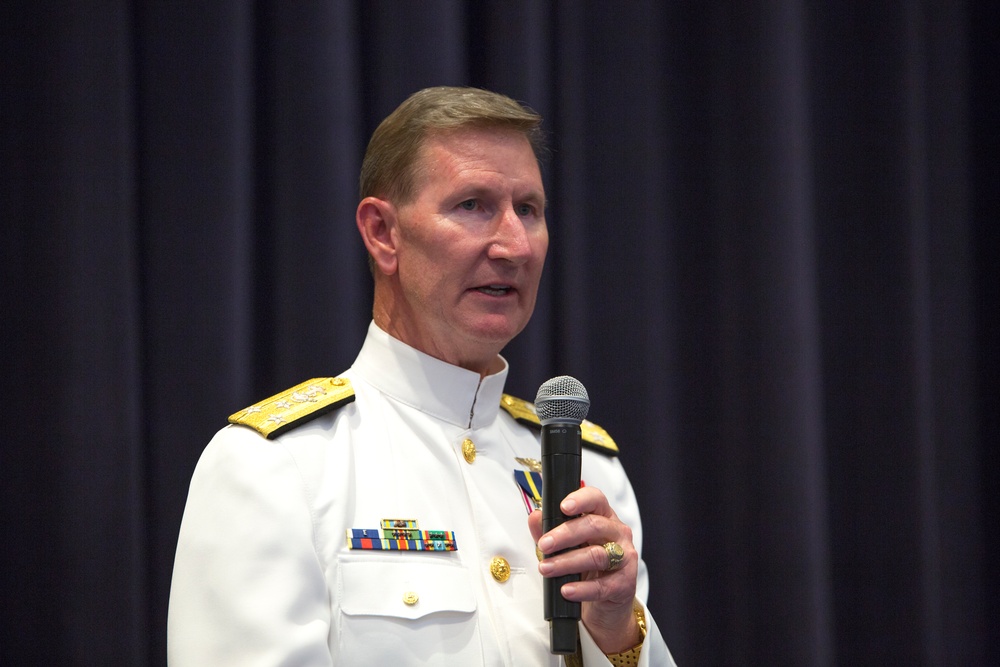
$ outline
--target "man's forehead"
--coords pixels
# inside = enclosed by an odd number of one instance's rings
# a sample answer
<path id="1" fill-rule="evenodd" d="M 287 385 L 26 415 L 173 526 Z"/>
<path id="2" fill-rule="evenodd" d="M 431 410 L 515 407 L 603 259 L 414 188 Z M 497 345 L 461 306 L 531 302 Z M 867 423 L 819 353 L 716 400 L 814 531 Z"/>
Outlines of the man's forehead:
<path id="1" fill-rule="evenodd" d="M 415 165 L 419 182 L 431 174 L 440 175 L 456 174 L 468 167 L 467 160 L 482 160 L 485 165 L 495 154 L 493 150 L 483 151 L 483 144 L 503 144 L 521 149 L 531 156 L 532 171 L 540 175 L 540 166 L 529 140 L 524 133 L 515 129 L 499 127 L 465 127 L 446 131 L 435 131 L 427 135 L 422 142 Z"/>
<path id="2" fill-rule="evenodd" d="M 519 145 L 534 155 L 530 142 L 525 134 L 515 129 L 500 127 L 473 127 L 457 128 L 453 130 L 437 130 L 429 133 L 422 139 L 420 153 L 421 157 L 426 157 L 431 153 L 442 153 L 451 154 L 464 153 L 474 150 L 476 146 L 483 142 Z"/>

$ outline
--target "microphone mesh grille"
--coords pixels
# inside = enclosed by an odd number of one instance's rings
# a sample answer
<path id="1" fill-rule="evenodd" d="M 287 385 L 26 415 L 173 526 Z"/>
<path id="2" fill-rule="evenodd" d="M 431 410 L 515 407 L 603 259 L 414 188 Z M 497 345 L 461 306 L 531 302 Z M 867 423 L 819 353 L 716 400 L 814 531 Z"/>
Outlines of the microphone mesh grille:
<path id="1" fill-rule="evenodd" d="M 538 390 L 535 401 L 536 412 L 543 424 L 554 421 L 566 421 L 578 423 L 586 418 L 590 405 L 589 396 L 583 384 L 571 376 L 558 376 L 543 383 Z"/>

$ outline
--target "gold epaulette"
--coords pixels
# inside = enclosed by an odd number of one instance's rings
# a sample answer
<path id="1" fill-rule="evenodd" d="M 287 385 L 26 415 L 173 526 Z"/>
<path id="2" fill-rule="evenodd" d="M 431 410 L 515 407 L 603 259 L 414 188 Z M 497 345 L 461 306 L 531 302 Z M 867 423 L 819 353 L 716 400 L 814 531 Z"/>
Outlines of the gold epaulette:
<path id="1" fill-rule="evenodd" d="M 616 456 L 619 452 L 619 448 L 611 436 L 601 427 L 587 420 L 583 420 L 581 424 L 581 436 L 582 444 L 594 450 L 607 455 Z M 532 403 L 504 393 L 501 400 L 501 407 L 511 415 L 517 421 L 528 425 L 540 428 L 541 423 Z"/>
<path id="2" fill-rule="evenodd" d="M 295 427 L 303 424 L 354 400 L 354 390 L 349 380 L 345 378 L 335 377 L 311 379 L 237 412 L 230 416 L 228 421 L 232 424 L 247 426 L 255 430 L 266 438 L 271 439 Z"/>

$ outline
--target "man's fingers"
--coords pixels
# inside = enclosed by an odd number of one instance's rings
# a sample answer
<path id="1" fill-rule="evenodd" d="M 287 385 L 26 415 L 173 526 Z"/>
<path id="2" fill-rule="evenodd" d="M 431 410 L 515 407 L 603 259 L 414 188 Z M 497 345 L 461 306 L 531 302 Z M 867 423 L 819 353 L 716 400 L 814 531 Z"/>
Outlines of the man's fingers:
<path id="1" fill-rule="evenodd" d="M 557 526 L 537 540 L 537 545 L 542 552 L 547 554 L 587 544 L 592 545 L 602 545 L 609 542 L 615 542 L 623 545 L 632 543 L 632 530 L 616 518 L 593 514 L 584 514 Z"/>
<path id="2" fill-rule="evenodd" d="M 584 487 L 571 493 L 561 502 L 560 507 L 564 514 L 571 516 L 582 514 L 595 514 L 611 518 L 615 515 L 605 495 L 599 489 L 592 487 Z"/>
<path id="3" fill-rule="evenodd" d="M 627 573 L 635 570 L 638 556 L 631 544 L 619 545 L 621 553 L 619 565 L 613 570 L 609 569 L 611 560 L 607 548 L 603 545 L 589 545 L 577 549 L 573 549 L 545 559 L 539 563 L 539 570 L 542 575 L 548 577 L 562 576 L 568 574 L 588 574 L 592 573 L 596 575 Z"/>

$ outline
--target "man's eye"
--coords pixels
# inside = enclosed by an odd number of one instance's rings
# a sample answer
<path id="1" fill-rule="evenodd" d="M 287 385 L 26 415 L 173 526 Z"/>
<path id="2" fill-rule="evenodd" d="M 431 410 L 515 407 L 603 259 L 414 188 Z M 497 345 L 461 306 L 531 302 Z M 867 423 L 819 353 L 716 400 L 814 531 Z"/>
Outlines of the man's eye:
<path id="1" fill-rule="evenodd" d="M 521 204 L 516 207 L 516 211 L 519 216 L 524 217 L 534 214 L 534 207 L 528 204 Z"/>
<path id="2" fill-rule="evenodd" d="M 478 205 L 476 199 L 470 199 L 462 202 L 458 205 L 463 209 L 469 211 L 475 211 Z"/>

